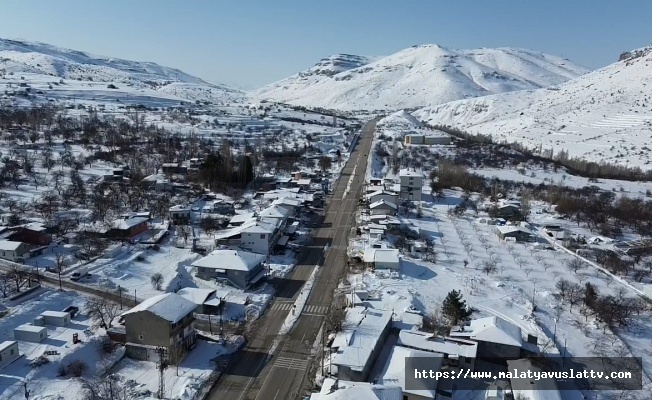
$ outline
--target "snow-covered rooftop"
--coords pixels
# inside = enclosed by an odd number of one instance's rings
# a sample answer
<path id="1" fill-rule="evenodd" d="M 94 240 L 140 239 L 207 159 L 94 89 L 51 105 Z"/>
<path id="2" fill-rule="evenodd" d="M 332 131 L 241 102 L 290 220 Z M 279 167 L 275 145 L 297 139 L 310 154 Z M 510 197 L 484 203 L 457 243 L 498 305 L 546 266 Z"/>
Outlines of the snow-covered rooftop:
<path id="1" fill-rule="evenodd" d="M 154 296 L 147 299 L 136 306 L 125 312 L 121 315 L 126 315 L 138 312 L 148 311 L 161 318 L 173 323 L 177 322 L 187 315 L 193 312 L 196 308 L 196 304 L 175 293 L 165 293 L 160 295 Z"/>
<path id="2" fill-rule="evenodd" d="M 382 377 L 378 382 L 382 384 L 395 384 L 401 387 L 404 394 L 411 394 L 419 397 L 419 399 L 434 399 L 436 396 L 436 390 L 420 389 L 410 389 L 406 388 L 405 376 L 406 362 L 406 358 L 411 357 L 416 357 L 423 358 L 427 357 L 433 359 L 429 364 L 429 368 L 434 371 L 439 371 L 443 361 L 443 355 L 430 352 L 422 351 L 396 345 L 393 349 L 381 375 Z"/>
<path id="3" fill-rule="evenodd" d="M 19 242 L 6 240 L 0 240 L 0 251 L 14 251 L 23 243 Z"/>
<path id="4" fill-rule="evenodd" d="M 254 219 L 256 214 L 252 212 L 249 213 L 237 214 L 232 217 L 229 222 L 231 224 L 240 223 L 244 223 L 253 219 Z"/>
<path id="5" fill-rule="evenodd" d="M 407 347 L 425 351 L 446 354 L 450 356 L 459 356 L 475 358 L 477 351 L 477 343 L 469 340 L 457 339 L 450 339 L 439 337 L 435 337 L 427 332 L 400 330 L 397 344 Z"/>
<path id="6" fill-rule="evenodd" d="M 266 256 L 259 254 L 238 250 L 218 250 L 213 251 L 205 257 L 202 258 L 192 263 L 192 266 L 198 267 L 229 270 L 250 271 L 266 259 Z"/>
<path id="7" fill-rule="evenodd" d="M 129 229 L 149 220 L 145 217 L 132 217 L 130 218 L 122 219 L 118 219 L 114 221 L 112 225 L 114 229 L 118 229 L 122 230 Z"/>
<path id="8" fill-rule="evenodd" d="M 374 262 L 397 263 L 399 262 L 399 249 L 375 249 L 374 254 Z"/>
<path id="9" fill-rule="evenodd" d="M 371 209 L 377 208 L 383 206 L 387 206 L 395 210 L 397 209 L 397 208 L 396 204 L 392 203 L 393 202 L 386 201 L 383 199 L 382 199 L 370 204 L 369 207 Z"/>
<path id="10" fill-rule="evenodd" d="M 215 293 L 215 289 L 211 289 L 195 288 L 190 287 L 186 288 L 182 288 L 175 293 L 181 296 L 197 305 L 203 304 Z"/>
<path id="11" fill-rule="evenodd" d="M 529 383 L 523 379 L 519 379 L 518 389 L 513 388 L 514 395 L 517 397 L 519 393 L 529 400 L 563 400 L 559 390 L 552 390 L 550 384 L 555 382 L 550 382 L 550 380 L 530 380 Z M 540 372 L 543 370 L 532 363 L 530 359 L 519 359 L 517 360 L 508 360 L 507 365 L 509 370 L 514 370 Z M 569 398 L 573 398 L 575 393 L 569 393 Z M 529 385 L 529 389 L 523 389 L 523 385 Z M 580 398 L 583 396 L 579 396 L 575 398 Z"/>
<path id="12" fill-rule="evenodd" d="M 533 233 L 528 229 L 524 227 L 517 226 L 511 225 L 505 225 L 499 226 L 501 225 L 497 226 L 496 227 L 496 228 L 500 233 L 505 234 L 516 232 L 521 232 L 529 234 Z"/>
<path id="13" fill-rule="evenodd" d="M 391 322 L 392 316 L 392 312 L 373 309 L 368 309 L 364 307 L 356 307 L 348 309 L 343 326 L 343 330 L 337 334 L 331 347 L 338 349 L 332 353 L 331 360 L 332 365 L 346 366 L 355 371 L 362 371 L 368 362 L 372 353 L 376 347 L 380 345 L 378 342 L 382 334 Z"/>
<path id="14" fill-rule="evenodd" d="M 401 169 L 399 172 L 399 176 L 404 177 L 411 177 L 409 176 L 416 177 L 423 177 L 423 174 L 420 172 L 414 171 L 407 169 Z"/>
<path id="15" fill-rule="evenodd" d="M 285 218 L 289 215 L 289 211 L 286 209 L 282 207 L 275 205 L 271 205 L 260 212 L 259 215 L 260 217 L 269 218 Z"/>
<path id="16" fill-rule="evenodd" d="M 339 380 L 335 380 L 331 378 L 326 378 L 323 383 L 320 393 L 310 399 L 313 400 L 348 400 L 352 399 L 359 400 L 403 400 L 403 395 L 402 390 L 399 386 L 393 385 L 380 385 L 363 382 L 355 382 Z"/>
<path id="17" fill-rule="evenodd" d="M 522 345 L 522 337 L 521 328 L 499 317 L 494 316 L 472 320 L 469 326 L 456 327 L 451 330 L 450 337 L 468 337 L 473 340 L 489 342 L 521 347 Z"/>

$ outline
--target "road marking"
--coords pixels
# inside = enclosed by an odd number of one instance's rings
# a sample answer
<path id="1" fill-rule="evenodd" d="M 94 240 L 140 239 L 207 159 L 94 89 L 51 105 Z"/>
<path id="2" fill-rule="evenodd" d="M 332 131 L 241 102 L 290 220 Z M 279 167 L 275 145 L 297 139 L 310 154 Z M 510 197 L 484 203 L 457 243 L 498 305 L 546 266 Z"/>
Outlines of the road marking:
<path id="1" fill-rule="evenodd" d="M 293 303 L 287 302 L 277 302 L 272 305 L 271 310 L 280 311 L 286 311 L 291 309 Z"/>
<path id="2" fill-rule="evenodd" d="M 306 370 L 308 366 L 309 360 L 305 360 L 293 358 L 278 357 L 274 365 L 275 367 L 282 368 L 300 370 Z"/>
<path id="3" fill-rule="evenodd" d="M 315 317 L 323 317 L 326 315 L 322 314 L 317 314 L 303 313 L 302 316 Z"/>

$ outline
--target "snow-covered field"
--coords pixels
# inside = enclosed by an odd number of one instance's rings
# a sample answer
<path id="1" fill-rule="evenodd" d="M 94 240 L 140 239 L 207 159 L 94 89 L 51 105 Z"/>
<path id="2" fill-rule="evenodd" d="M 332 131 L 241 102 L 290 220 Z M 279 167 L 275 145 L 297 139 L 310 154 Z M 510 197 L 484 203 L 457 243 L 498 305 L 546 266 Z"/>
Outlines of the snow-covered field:
<path id="1" fill-rule="evenodd" d="M 266 86 L 254 92 L 252 96 L 291 104 L 345 110 L 390 110 L 419 107 L 496 93 L 539 88 L 557 84 L 585 73 L 587 69 L 562 58 L 530 50 L 508 48 L 461 50 L 448 49 L 433 44 L 410 47 L 386 57 L 369 57 L 345 55 L 335 55 L 320 61 L 316 66 L 275 83 Z"/>
<path id="2" fill-rule="evenodd" d="M 571 156 L 580 157 L 598 162 L 603 161 L 648 169 L 651 161 L 649 149 L 652 145 L 652 113 L 650 106 L 652 99 L 652 75 L 648 66 L 652 58 L 652 48 L 642 49 L 639 57 L 621 61 L 550 88 L 502 94 L 458 101 L 424 108 L 413 113 L 421 120 L 433 124 L 449 125 L 475 133 L 491 135 L 498 141 L 518 142 L 534 149 L 541 145 L 543 150 L 553 150 L 556 155 L 562 150 L 567 150 Z"/>

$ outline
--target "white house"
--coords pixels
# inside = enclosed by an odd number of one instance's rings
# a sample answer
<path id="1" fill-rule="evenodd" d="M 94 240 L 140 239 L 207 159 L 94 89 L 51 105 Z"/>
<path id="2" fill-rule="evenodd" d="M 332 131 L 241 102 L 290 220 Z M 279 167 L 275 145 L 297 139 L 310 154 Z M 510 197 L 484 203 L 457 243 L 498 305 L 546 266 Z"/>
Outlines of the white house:
<path id="1" fill-rule="evenodd" d="M 400 270 L 400 264 L 399 249 L 383 249 L 368 247 L 364 250 L 363 261 L 372 265 L 376 269 L 383 269 Z"/>
<path id="2" fill-rule="evenodd" d="M 208 255 L 192 263 L 193 267 L 197 268 L 197 277 L 208 280 L 213 279 L 227 281 L 235 286 L 244 289 L 255 283 L 263 277 L 265 272 L 263 263 L 266 259 L 266 255 L 237 250 L 223 249 L 225 250 L 214 250 Z"/>
<path id="3" fill-rule="evenodd" d="M 229 226 L 233 227 L 242 225 L 253 220 L 255 220 L 256 214 L 252 212 L 250 213 L 237 214 L 232 217 L 229 222 Z"/>
<path id="4" fill-rule="evenodd" d="M 409 365 L 408 358 L 416 358 L 423 359 L 428 358 L 428 368 L 433 371 L 438 372 L 441 368 L 444 356 L 440 354 L 407 348 L 398 345 L 393 347 L 390 355 L 385 365 L 378 383 L 383 384 L 394 384 L 402 388 L 403 400 L 419 400 L 436 399 L 437 383 L 432 381 L 432 387 L 420 389 L 415 389 L 415 386 L 406 381 L 406 369 Z"/>
<path id="5" fill-rule="evenodd" d="M 371 215 L 396 215 L 397 209 L 397 205 L 393 203 L 380 200 L 376 202 L 369 205 Z"/>
<path id="6" fill-rule="evenodd" d="M 424 175 L 420 172 L 412 171 L 408 169 L 403 169 L 399 171 L 399 179 L 400 189 L 399 196 L 401 200 L 417 201 L 421 201 L 422 195 L 422 190 L 424 179 Z"/>
<path id="7" fill-rule="evenodd" d="M 273 219 L 277 219 L 281 221 L 280 227 L 283 227 L 288 218 L 290 214 L 289 210 L 283 207 L 275 205 L 271 205 L 258 213 L 259 218 Z"/>
<path id="8" fill-rule="evenodd" d="M 400 400 L 404 400 L 402 389 L 398 386 L 394 384 L 390 385 L 382 385 L 363 382 L 356 382 L 329 378 L 325 378 L 319 393 L 313 393 L 309 400 Z"/>
<path id="9" fill-rule="evenodd" d="M 279 198 L 273 201 L 272 205 L 277 207 L 284 208 L 288 213 L 288 217 L 292 218 L 296 215 L 297 211 L 301 206 L 302 200 L 294 198 L 285 197 Z"/>
<path id="10" fill-rule="evenodd" d="M 5 341 L 0 344 L 0 369 L 1 369 L 8 365 L 20 357 L 18 345 L 17 341 Z"/>
<path id="11" fill-rule="evenodd" d="M 357 381 L 367 380 L 376 360 L 389 333 L 392 319 L 392 312 L 361 307 L 355 307 L 347 310 L 342 331 L 337 333 L 332 343 L 330 356 L 332 373 L 342 379 Z"/>
<path id="12" fill-rule="evenodd" d="M 170 219 L 174 221 L 178 221 L 184 219 L 188 220 L 190 217 L 190 209 L 187 207 L 180 205 L 175 205 L 169 208 L 169 215 Z"/>
<path id="13" fill-rule="evenodd" d="M 270 253 L 273 247 L 276 243 L 279 237 L 280 230 L 278 224 L 270 223 L 262 221 L 258 221 L 253 224 L 246 227 L 241 231 L 240 247 L 252 251 L 252 252 L 266 255 Z"/>
<path id="14" fill-rule="evenodd" d="M 436 336 L 430 333 L 410 330 L 400 330 L 397 344 L 406 347 L 419 350 L 436 353 L 443 355 L 445 360 L 444 363 L 463 368 L 474 370 L 475 364 L 475 359 L 477 355 L 478 343 L 474 341 L 469 340 L 449 338 Z"/>
<path id="15" fill-rule="evenodd" d="M 396 204 L 398 203 L 398 194 L 384 190 L 378 190 L 365 195 L 366 200 L 370 204 L 375 203 L 382 200 L 389 203 Z"/>
<path id="16" fill-rule="evenodd" d="M 29 258 L 29 246 L 25 243 L 7 240 L 0 240 L 0 258 L 14 262 L 23 262 L 27 258 Z"/>
<path id="17" fill-rule="evenodd" d="M 532 344 L 523 340 L 522 332 L 520 327 L 499 317 L 494 316 L 472 320 L 468 325 L 452 327 L 449 337 L 466 339 L 478 342 L 478 347 L 477 354 L 478 358 L 489 358 L 493 357 L 507 359 L 515 359 L 520 358 L 523 353 L 523 349 L 527 350 L 531 353 L 537 351 L 536 344 Z"/>

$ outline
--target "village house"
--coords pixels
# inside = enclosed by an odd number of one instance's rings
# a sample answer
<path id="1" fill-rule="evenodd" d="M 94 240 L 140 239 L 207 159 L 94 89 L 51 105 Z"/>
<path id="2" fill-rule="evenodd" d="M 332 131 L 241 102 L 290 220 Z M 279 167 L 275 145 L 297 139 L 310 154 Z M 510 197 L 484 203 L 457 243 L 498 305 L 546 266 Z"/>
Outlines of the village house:
<path id="1" fill-rule="evenodd" d="M 402 400 L 431 400 L 437 397 L 438 382 L 435 380 L 429 381 L 430 385 L 416 385 L 408 379 L 406 379 L 406 370 L 412 370 L 411 365 L 413 360 L 418 360 L 417 365 L 427 365 L 428 369 L 435 372 L 439 372 L 442 366 L 443 356 L 440 354 L 418 350 L 397 345 L 392 347 L 389 357 L 385 364 L 380 376 L 378 383 L 388 385 L 394 384 L 400 386 L 402 391 Z M 416 388 L 420 386 L 424 386 L 421 388 Z"/>
<path id="2" fill-rule="evenodd" d="M 443 365 L 448 365 L 467 369 L 473 371 L 475 368 L 475 359 L 477 355 L 478 343 L 474 341 L 457 338 L 450 338 L 437 336 L 429 333 L 411 330 L 401 330 L 398 337 L 397 344 L 405 347 L 423 351 L 437 353 L 443 355 Z"/>
<path id="3" fill-rule="evenodd" d="M 529 334 L 527 342 L 523 340 L 521 328 L 499 317 L 494 316 L 472 320 L 468 325 L 453 327 L 449 336 L 454 339 L 459 338 L 478 342 L 477 358 L 482 358 L 517 359 L 538 352 L 536 344 L 537 338 Z"/>
<path id="4" fill-rule="evenodd" d="M 518 242 L 524 242 L 531 241 L 533 237 L 532 233 L 529 229 L 519 226 L 504 225 L 502 226 L 496 226 L 496 233 L 499 238 L 507 241 L 512 240 Z"/>
<path id="5" fill-rule="evenodd" d="M 489 208 L 489 216 L 496 218 L 504 218 L 509 220 L 514 219 L 521 219 L 521 211 L 520 206 L 514 203 L 506 202 Z"/>
<path id="6" fill-rule="evenodd" d="M 366 194 L 365 198 L 368 204 L 372 204 L 382 200 L 388 203 L 397 204 L 398 202 L 398 195 L 393 192 L 388 191 L 384 190 L 377 190 L 373 192 Z"/>
<path id="7" fill-rule="evenodd" d="M 421 201 L 422 197 L 422 190 L 424 178 L 423 174 L 420 172 L 412 171 L 408 169 L 403 169 L 399 171 L 399 180 L 400 188 L 399 197 L 401 200 L 416 201 Z"/>
<path id="8" fill-rule="evenodd" d="M 400 264 L 399 249 L 384 249 L 368 247 L 364 251 L 363 260 L 367 265 L 376 269 L 381 269 L 400 270 Z"/>
<path id="9" fill-rule="evenodd" d="M 147 230 L 147 223 L 149 218 L 141 216 L 133 216 L 135 217 L 126 216 L 113 221 L 111 228 L 107 231 L 106 236 L 112 238 L 129 239 Z"/>
<path id="10" fill-rule="evenodd" d="M 179 362 L 188 351 L 193 348 L 196 343 L 196 335 L 194 327 L 194 318 L 193 313 L 196 307 L 194 303 L 175 293 L 165 293 L 147 299 L 123 314 L 126 333 L 126 355 L 131 358 L 150 361 L 159 361 L 156 349 L 160 347 L 164 348 L 169 359 L 174 363 Z"/>
<path id="11" fill-rule="evenodd" d="M 52 236 L 48 232 L 48 228 L 39 223 L 32 222 L 16 228 L 12 234 L 7 238 L 14 241 L 21 242 L 36 246 L 46 246 L 52 242 Z"/>
<path id="12" fill-rule="evenodd" d="M 224 305 L 225 300 L 228 292 L 224 291 L 219 292 L 214 289 L 208 289 L 187 287 L 179 290 L 175 293 L 196 304 L 195 314 L 218 314 Z"/>
<path id="13" fill-rule="evenodd" d="M 179 163 L 163 163 L 161 166 L 161 171 L 163 174 L 170 175 L 186 175 L 188 172 L 188 167 L 184 166 Z"/>
<path id="14" fill-rule="evenodd" d="M 202 279 L 207 280 L 217 280 L 226 282 L 244 290 L 265 276 L 265 271 L 263 263 L 266 259 L 266 255 L 239 250 L 228 250 L 215 250 L 205 257 L 192 263 L 193 267 L 197 268 L 197 276 Z"/>
<path id="15" fill-rule="evenodd" d="M 183 221 L 190 221 L 190 210 L 188 207 L 180 205 L 175 205 L 169 208 L 169 216 L 172 221 L 176 223 Z"/>
<path id="16" fill-rule="evenodd" d="M 347 309 L 342 331 L 337 333 L 331 345 L 331 373 L 341 379 L 355 381 L 366 381 L 389 334 L 393 312 L 359 307 Z"/>
<path id="17" fill-rule="evenodd" d="M 5 341 L 0 344 L 0 370 L 2 369 L 20 357 L 18 345 L 17 341 Z"/>
<path id="18" fill-rule="evenodd" d="M 387 385 L 374 384 L 366 382 L 356 382 L 329 378 L 325 378 L 319 393 L 313 393 L 309 400 L 347 400 L 351 399 L 356 400 L 404 400 L 402 389 L 395 384 Z"/>
<path id="19" fill-rule="evenodd" d="M 0 258 L 10 261 L 19 263 L 23 263 L 29 256 L 30 252 L 29 247 L 27 244 L 21 242 L 6 240 L 0 240 Z"/>
<path id="20" fill-rule="evenodd" d="M 369 205 L 370 213 L 372 215 L 396 215 L 397 211 L 397 205 L 395 204 L 381 199 L 378 201 Z"/>

